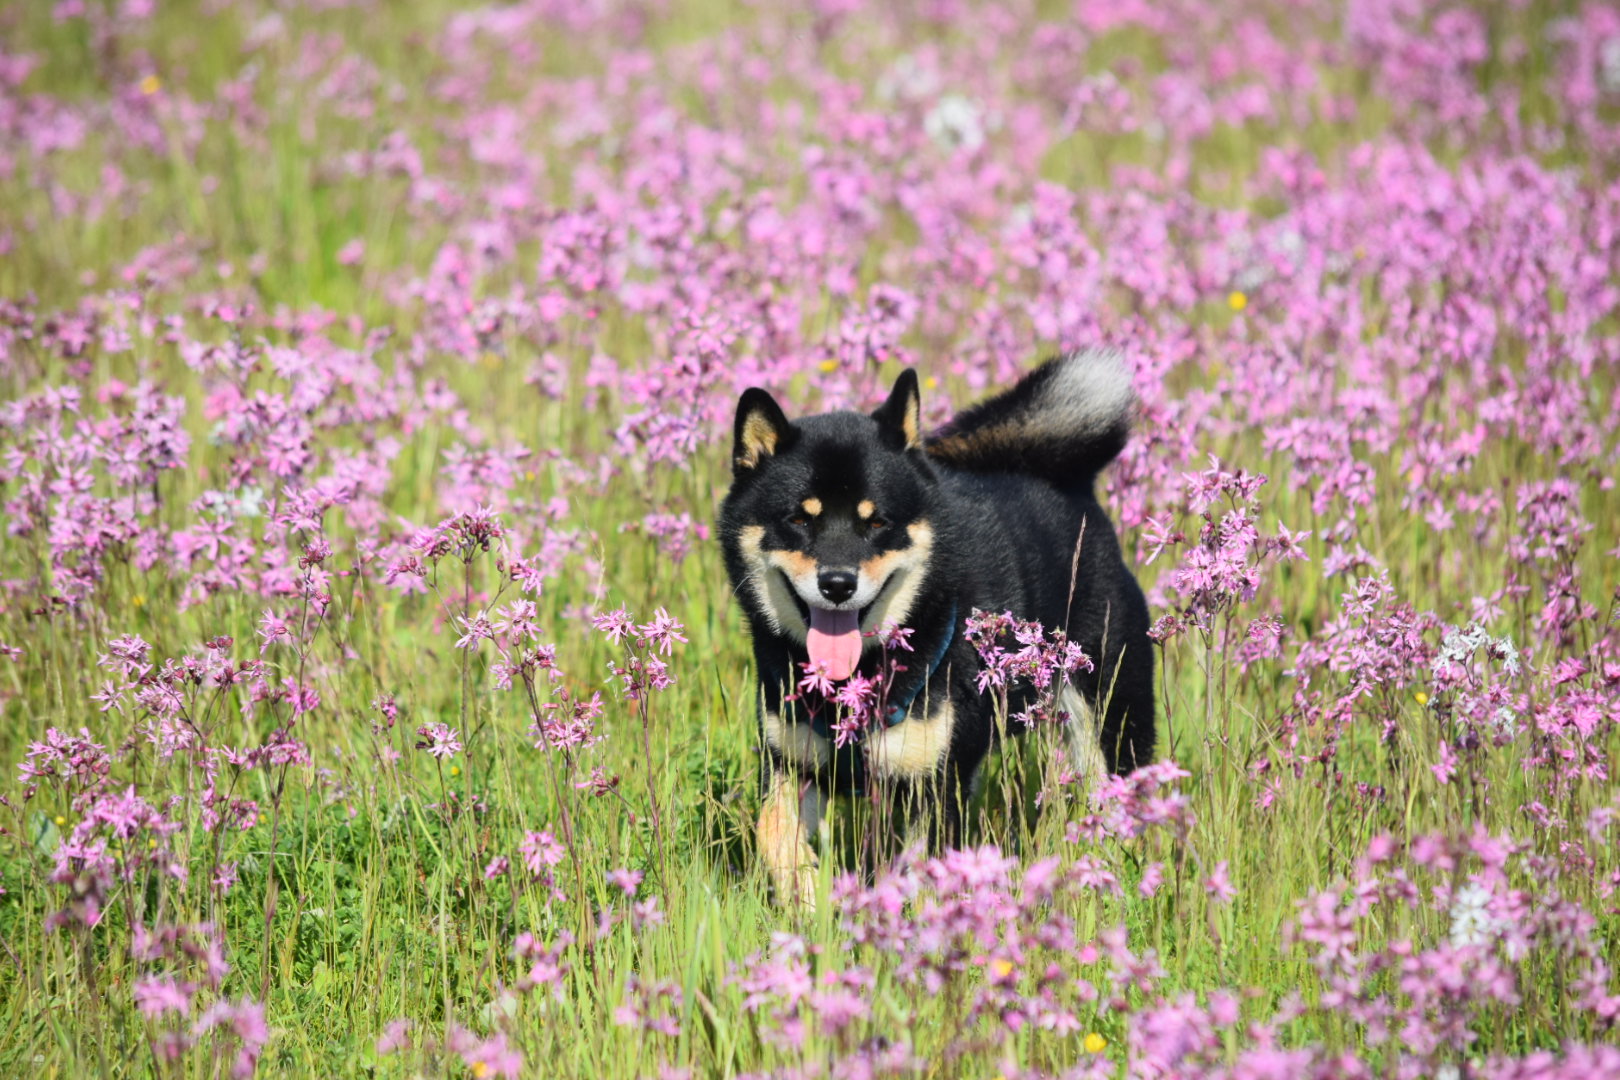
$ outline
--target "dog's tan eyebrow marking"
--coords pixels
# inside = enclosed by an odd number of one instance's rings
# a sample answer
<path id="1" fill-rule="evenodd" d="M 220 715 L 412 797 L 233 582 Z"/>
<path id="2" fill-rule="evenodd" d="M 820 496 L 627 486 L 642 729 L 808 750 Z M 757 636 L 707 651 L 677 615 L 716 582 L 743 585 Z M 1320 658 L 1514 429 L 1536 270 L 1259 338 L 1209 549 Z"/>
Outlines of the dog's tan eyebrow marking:
<path id="1" fill-rule="evenodd" d="M 862 500 L 857 505 L 857 513 L 862 520 L 870 519 L 875 514 L 876 510 L 875 504 L 870 500 Z"/>
<path id="2" fill-rule="evenodd" d="M 801 504 L 802 509 L 809 515 L 813 517 L 818 516 L 823 512 L 823 505 L 820 499 L 812 497 L 804 500 Z"/>

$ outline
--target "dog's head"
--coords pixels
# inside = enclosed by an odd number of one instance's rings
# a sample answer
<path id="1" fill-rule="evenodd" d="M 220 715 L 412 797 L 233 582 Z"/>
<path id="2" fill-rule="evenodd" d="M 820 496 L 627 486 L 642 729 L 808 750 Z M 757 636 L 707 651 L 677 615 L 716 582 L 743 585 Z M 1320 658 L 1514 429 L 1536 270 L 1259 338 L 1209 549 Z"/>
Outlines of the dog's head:
<path id="1" fill-rule="evenodd" d="M 740 398 L 735 424 L 733 485 L 722 507 L 720 521 L 728 564 L 742 602 L 774 631 L 806 645 L 813 661 L 823 662 L 832 678 L 844 679 L 856 669 L 867 635 L 887 625 L 904 625 L 928 571 L 934 536 L 930 513 L 936 479 L 922 451 L 917 377 L 909 370 L 901 374 L 886 402 L 869 416 L 851 412 L 831 413 L 791 422 L 768 392 L 751 388 Z"/>

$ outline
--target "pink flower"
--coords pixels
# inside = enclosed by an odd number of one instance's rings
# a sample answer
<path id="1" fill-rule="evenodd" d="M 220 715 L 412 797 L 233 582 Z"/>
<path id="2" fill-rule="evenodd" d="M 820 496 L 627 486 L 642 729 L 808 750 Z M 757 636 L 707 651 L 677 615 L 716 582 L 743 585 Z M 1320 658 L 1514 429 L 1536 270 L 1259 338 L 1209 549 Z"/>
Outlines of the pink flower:
<path id="1" fill-rule="evenodd" d="M 644 876 L 641 871 L 622 869 L 618 869 L 609 872 L 607 876 L 610 883 L 621 890 L 627 897 L 634 896 Z"/>
<path id="2" fill-rule="evenodd" d="M 629 613 L 622 607 L 613 612 L 596 616 L 593 622 L 595 628 L 606 635 L 611 642 L 618 644 L 628 635 L 634 633 L 636 627 Z"/>
<path id="3" fill-rule="evenodd" d="M 519 1052 L 508 1045 L 505 1033 L 498 1032 L 487 1038 L 460 1046 L 457 1051 L 467 1066 L 478 1077 L 503 1077 L 516 1078 L 522 1074 L 523 1058 Z M 467 1043 L 466 1038 L 452 1042 Z"/>
<path id="4" fill-rule="evenodd" d="M 1228 875 L 1228 861 L 1220 860 L 1204 883 L 1204 889 L 1215 904 L 1222 905 L 1229 903 L 1237 896 L 1237 890 L 1231 885 Z"/>
<path id="5" fill-rule="evenodd" d="M 1441 740 L 1439 744 L 1439 760 L 1430 768 L 1441 785 L 1447 784 L 1456 773 L 1458 768 L 1459 759 L 1447 741 Z"/>
<path id="6" fill-rule="evenodd" d="M 814 693 L 826 698 L 834 693 L 835 685 L 828 673 L 826 661 L 805 662 L 800 665 L 804 673 L 798 684 L 800 691 L 806 693 Z"/>
<path id="7" fill-rule="evenodd" d="M 424 751 L 441 761 L 451 759 L 461 752 L 462 746 L 456 730 L 443 723 L 433 723 L 417 728 L 419 738 L 415 748 Z"/>
<path id="8" fill-rule="evenodd" d="M 655 648 L 665 656 L 671 655 L 674 642 L 686 643 L 687 639 L 681 635 L 682 624 L 668 615 L 663 607 L 656 609 L 654 620 L 637 628 L 646 646 Z"/>
<path id="9" fill-rule="evenodd" d="M 270 1035 L 262 1006 L 245 998 L 235 1004 L 222 1000 L 211 1006 L 200 1015 L 193 1028 L 193 1034 L 200 1035 L 216 1029 L 227 1030 L 235 1040 L 237 1052 L 232 1065 L 231 1076 L 246 1079 L 253 1074 L 261 1052 Z"/>
<path id="10" fill-rule="evenodd" d="M 538 878 L 547 872 L 548 868 L 559 864 L 566 855 L 566 849 L 548 830 L 527 832 L 519 847 L 525 866 L 531 875 Z"/>
<path id="11" fill-rule="evenodd" d="M 287 623 L 267 609 L 261 616 L 258 632 L 262 642 L 260 651 L 261 655 L 267 652 L 272 645 L 277 643 L 296 644 Z"/>
<path id="12" fill-rule="evenodd" d="M 408 1019 L 395 1019 L 387 1022 L 381 1035 L 376 1038 L 375 1047 L 378 1055 L 386 1055 L 410 1049 L 413 1044 L 410 1032 L 415 1023 Z"/>
<path id="13" fill-rule="evenodd" d="M 135 981 L 133 988 L 133 995 L 138 1009 L 146 1016 L 156 1018 L 167 1012 L 174 1012 L 184 1016 L 189 1013 L 195 988 L 180 983 L 171 977 L 152 977 Z"/>

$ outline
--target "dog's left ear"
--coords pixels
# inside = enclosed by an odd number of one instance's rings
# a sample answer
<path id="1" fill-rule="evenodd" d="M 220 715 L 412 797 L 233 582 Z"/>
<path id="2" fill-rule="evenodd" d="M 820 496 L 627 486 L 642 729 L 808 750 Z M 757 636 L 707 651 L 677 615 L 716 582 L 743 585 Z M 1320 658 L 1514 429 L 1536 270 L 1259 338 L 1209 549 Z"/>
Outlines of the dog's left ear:
<path id="1" fill-rule="evenodd" d="M 914 369 L 907 369 L 901 373 L 885 403 L 871 415 L 885 433 L 890 433 L 903 450 L 919 449 L 922 444 L 920 421 L 920 400 L 918 379 Z"/>

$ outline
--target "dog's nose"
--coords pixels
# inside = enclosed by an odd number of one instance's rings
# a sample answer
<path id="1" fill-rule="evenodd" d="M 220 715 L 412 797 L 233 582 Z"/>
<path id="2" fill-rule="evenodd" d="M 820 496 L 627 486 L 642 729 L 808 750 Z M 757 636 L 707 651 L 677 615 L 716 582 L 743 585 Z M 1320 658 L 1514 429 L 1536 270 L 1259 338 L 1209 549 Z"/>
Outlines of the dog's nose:
<path id="1" fill-rule="evenodd" d="M 857 585 L 857 575 L 851 570 L 834 569 L 820 571 L 818 575 L 818 588 L 825 599 L 836 604 L 846 601 L 855 593 Z"/>

